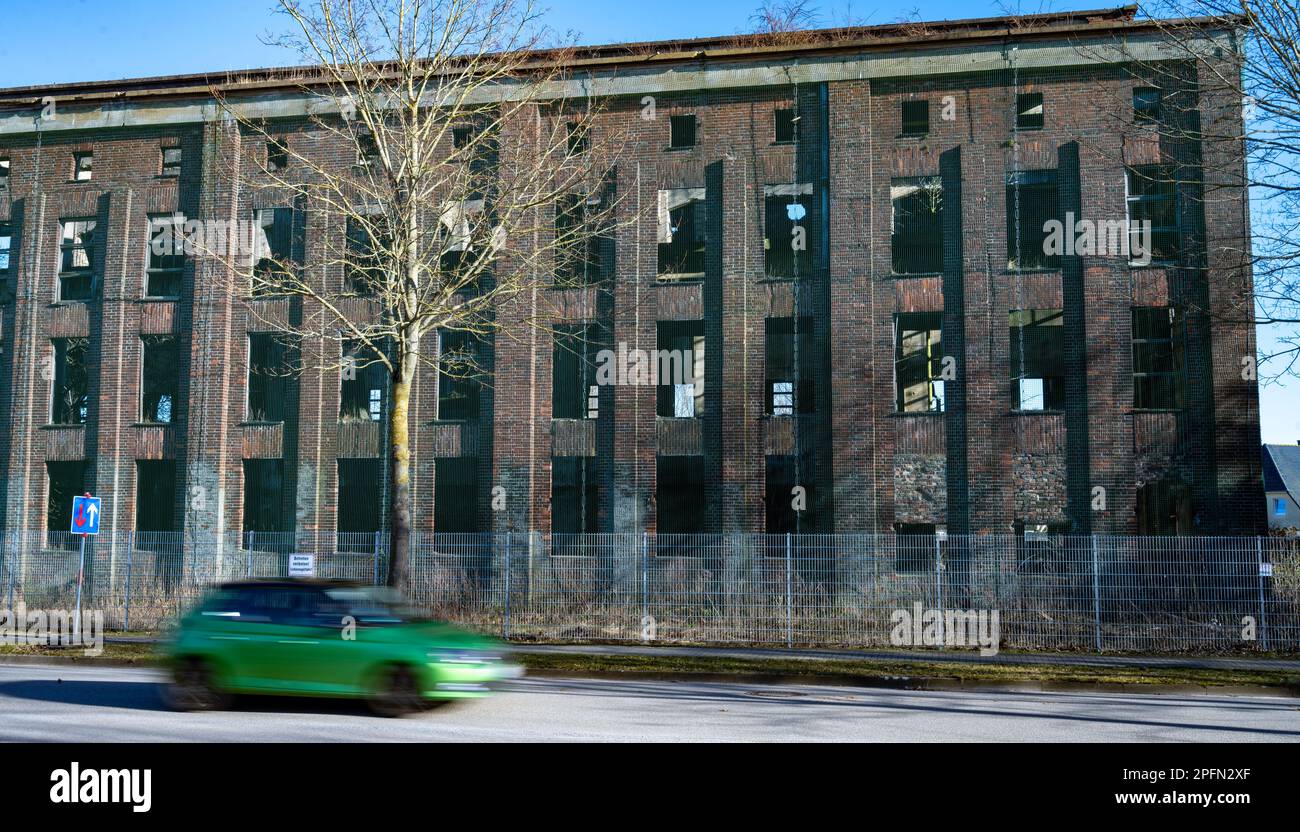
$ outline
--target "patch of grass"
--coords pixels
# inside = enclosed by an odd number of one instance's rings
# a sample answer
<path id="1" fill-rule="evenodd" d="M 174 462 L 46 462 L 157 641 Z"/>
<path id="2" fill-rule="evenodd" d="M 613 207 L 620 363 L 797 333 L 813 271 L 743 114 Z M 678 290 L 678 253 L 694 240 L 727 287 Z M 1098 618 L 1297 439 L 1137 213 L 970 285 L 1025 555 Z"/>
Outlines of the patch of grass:
<path id="1" fill-rule="evenodd" d="M 90 663 L 106 660 L 121 664 L 155 665 L 161 662 L 154 645 L 148 644 L 107 642 L 103 646 L 103 652 L 96 656 L 87 655 L 82 647 L 66 647 L 22 644 L 12 645 L 0 645 L 0 658 L 8 656 L 29 656 Z"/>

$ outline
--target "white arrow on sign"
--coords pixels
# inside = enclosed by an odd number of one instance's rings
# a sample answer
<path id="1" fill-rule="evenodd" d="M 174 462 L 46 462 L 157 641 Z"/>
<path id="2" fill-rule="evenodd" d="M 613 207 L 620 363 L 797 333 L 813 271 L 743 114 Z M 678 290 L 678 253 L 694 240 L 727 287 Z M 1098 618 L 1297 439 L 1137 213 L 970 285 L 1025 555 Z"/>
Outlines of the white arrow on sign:
<path id="1" fill-rule="evenodd" d="M 90 503 L 87 508 L 86 511 L 88 515 L 88 522 L 91 527 L 96 526 L 96 519 L 99 509 L 94 503 Z"/>

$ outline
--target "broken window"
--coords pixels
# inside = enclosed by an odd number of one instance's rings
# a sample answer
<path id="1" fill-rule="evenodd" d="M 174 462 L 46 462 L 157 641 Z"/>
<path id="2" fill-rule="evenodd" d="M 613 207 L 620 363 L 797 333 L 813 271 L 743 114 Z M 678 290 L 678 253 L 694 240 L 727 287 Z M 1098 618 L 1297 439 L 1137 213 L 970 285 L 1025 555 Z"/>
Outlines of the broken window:
<path id="1" fill-rule="evenodd" d="M 290 207 L 259 208 L 253 212 L 256 232 L 253 256 L 253 272 L 252 295 L 257 296 L 276 294 L 281 284 L 292 272 L 293 225 L 294 211 Z"/>
<path id="2" fill-rule="evenodd" d="M 1006 197 L 1008 269 L 1059 269 L 1061 260 L 1059 254 L 1048 254 L 1046 245 L 1048 234 L 1045 226 L 1049 220 L 1059 220 L 1057 170 L 1033 170 L 1007 173 L 1006 178 Z"/>
<path id="3" fill-rule="evenodd" d="M 599 213 L 600 203 L 598 198 L 587 198 L 577 195 L 567 195 L 556 204 L 556 267 L 555 282 L 556 286 L 577 287 L 585 286 L 599 278 L 601 270 L 601 237 L 593 219 Z"/>
<path id="4" fill-rule="evenodd" d="M 47 495 L 47 530 L 54 532 L 69 532 L 71 527 L 73 498 L 85 494 L 88 488 L 86 461 L 53 461 L 46 463 L 48 488 Z"/>
<path id="5" fill-rule="evenodd" d="M 247 419 L 251 422 L 283 422 L 285 417 L 285 402 L 289 369 L 287 348 L 282 338 L 270 333 L 248 333 Z"/>
<path id="6" fill-rule="evenodd" d="M 552 459 L 551 526 L 552 532 L 564 534 L 594 533 L 599 531 L 598 516 L 598 503 L 599 487 L 595 457 L 556 457 Z"/>
<path id="7" fill-rule="evenodd" d="M 937 563 L 941 559 L 943 546 L 946 539 L 946 528 L 945 524 L 927 523 L 896 523 L 894 528 L 896 536 L 895 571 L 899 573 L 914 573 L 935 572 Z"/>
<path id="8" fill-rule="evenodd" d="M 380 153 L 377 140 L 369 130 L 363 129 L 356 133 L 357 166 L 369 166 L 379 161 Z"/>
<path id="9" fill-rule="evenodd" d="M 11 226 L 4 224 L 0 224 L 0 281 L 9 275 L 11 266 L 11 254 L 13 239 L 13 230 Z"/>
<path id="10" fill-rule="evenodd" d="M 1135 509 L 1138 535 L 1190 535 L 1193 529 L 1190 490 L 1180 479 L 1170 477 L 1137 488 Z"/>
<path id="11" fill-rule="evenodd" d="M 178 532 L 176 521 L 176 460 L 136 460 L 136 515 L 135 529 L 141 532 Z"/>
<path id="12" fill-rule="evenodd" d="M 799 119 L 793 108 L 776 108 L 774 112 L 774 143 L 785 144 L 797 142 L 799 135 Z"/>
<path id="13" fill-rule="evenodd" d="M 1042 93 L 1021 93 L 1016 95 L 1016 129 L 1041 129 L 1044 125 L 1044 109 Z"/>
<path id="14" fill-rule="evenodd" d="M 589 125 L 572 121 L 566 123 L 568 155 L 579 155 L 585 153 L 589 148 Z"/>
<path id="15" fill-rule="evenodd" d="M 438 242 L 440 249 L 440 264 L 448 282 L 466 281 L 458 289 L 471 289 L 478 276 L 473 270 L 481 271 L 481 264 L 477 263 L 475 246 L 488 236 L 488 222 L 484 214 L 484 199 L 472 199 L 444 203 L 437 228 Z"/>
<path id="16" fill-rule="evenodd" d="M 1070 533 L 1069 523 L 1047 523 L 1018 520 L 1012 524 L 1016 538 L 1016 565 L 1018 570 L 1024 572 L 1042 572 L 1067 564 L 1068 553 L 1063 549 L 1064 542 L 1061 537 Z"/>
<path id="17" fill-rule="evenodd" d="M 142 345 L 141 420 L 146 423 L 169 424 L 175 419 L 175 409 L 178 397 L 180 379 L 179 342 L 175 336 L 147 335 L 141 337 Z"/>
<path id="18" fill-rule="evenodd" d="M 894 274 L 924 274 L 941 272 L 943 268 L 943 192 L 941 180 L 937 177 L 894 178 L 891 182 L 892 230 L 891 239 L 892 267 Z"/>
<path id="19" fill-rule="evenodd" d="M 767 414 L 774 416 L 791 416 L 796 413 L 811 413 L 815 410 L 814 381 L 806 369 L 814 364 L 812 318 L 803 317 L 797 318 L 798 332 L 796 337 L 796 319 L 791 317 L 765 319 L 765 366 L 766 382 L 765 409 Z"/>
<path id="20" fill-rule="evenodd" d="M 480 530 L 477 507 L 478 501 L 478 457 L 448 457 L 435 459 L 434 509 L 434 530 L 438 533 L 475 533 Z"/>
<path id="21" fill-rule="evenodd" d="M 900 313 L 895 316 L 895 379 L 897 412 L 943 412 L 945 404 L 943 369 L 942 325 L 943 312 L 922 312 L 918 313 Z"/>
<path id="22" fill-rule="evenodd" d="M 284 495 L 284 465 L 282 459 L 243 459 L 243 531 L 246 537 L 250 532 L 280 532 L 284 530 L 284 512 L 282 503 Z"/>
<path id="23" fill-rule="evenodd" d="M 1011 383 L 1011 399 L 1016 410 L 1024 411 L 1061 410 L 1065 407 L 1064 333 L 1062 309 L 1024 309 L 1009 312 Z"/>
<path id="24" fill-rule="evenodd" d="M 901 102 L 901 113 L 902 135 L 909 136 L 926 135 L 929 130 L 929 100 L 911 100 Z"/>
<path id="25" fill-rule="evenodd" d="M 174 298 L 180 296 L 185 255 L 186 240 L 184 234 L 185 217 L 178 215 L 149 215 L 149 246 L 145 293 L 146 297 L 159 297 Z"/>
<path id="26" fill-rule="evenodd" d="M 670 117 L 670 149 L 686 149 L 696 146 L 696 117 L 693 113 L 685 115 L 674 115 Z"/>
<path id="27" fill-rule="evenodd" d="M 277 172 L 285 170 L 289 163 L 288 147 L 285 141 L 281 139 L 270 139 L 266 145 L 266 162 L 268 170 L 272 172 Z"/>
<path id="28" fill-rule="evenodd" d="M 10 184 L 11 162 L 9 158 L 0 157 L 0 197 L 7 197 L 10 189 Z"/>
<path id="29" fill-rule="evenodd" d="M 380 214 L 371 214 L 364 220 L 355 216 L 347 218 L 347 262 L 346 273 L 348 290 L 363 295 L 373 294 L 377 288 L 384 285 L 386 253 L 391 249 L 391 239 L 385 227 L 385 217 Z"/>
<path id="30" fill-rule="evenodd" d="M 659 416 L 681 418 L 701 417 L 704 413 L 705 389 L 705 341 L 703 320 L 688 321 L 659 321 L 657 325 L 657 353 L 655 357 L 657 380 L 657 412 Z"/>
<path id="31" fill-rule="evenodd" d="M 165 147 L 161 149 L 161 176 L 166 177 L 179 177 L 181 172 L 183 157 L 182 147 L 176 146 L 171 147 Z"/>
<path id="32" fill-rule="evenodd" d="M 87 359 L 88 355 L 88 339 L 83 337 L 53 339 L 54 358 L 51 418 L 52 424 L 67 425 L 78 425 L 87 423 L 89 395 Z"/>
<path id="33" fill-rule="evenodd" d="M 345 341 L 342 345 L 342 356 L 340 376 L 340 421 L 380 421 L 383 413 L 388 376 L 387 368 L 380 362 L 371 349 L 355 341 Z"/>
<path id="34" fill-rule="evenodd" d="M 765 215 L 764 258 L 766 277 L 782 279 L 808 275 L 812 269 L 808 247 L 812 232 L 808 215 L 812 202 L 812 184 L 764 185 Z"/>
<path id="35" fill-rule="evenodd" d="M 439 330 L 439 362 L 438 419 L 443 420 L 471 421 L 478 420 L 481 383 L 479 361 L 480 341 L 470 333 L 459 331 Z"/>
<path id="36" fill-rule="evenodd" d="M 706 480 L 703 456 L 658 456 L 657 461 L 656 495 L 657 517 L 657 530 L 660 535 L 696 533 L 705 532 L 708 508 L 705 487 Z"/>
<path id="37" fill-rule="evenodd" d="M 598 343 L 599 331 L 595 324 L 558 324 L 554 329 L 552 387 L 552 418 L 561 419 L 597 418 L 599 397 L 596 376 L 596 357 L 600 347 Z"/>
<path id="38" fill-rule="evenodd" d="M 658 191 L 658 273 L 661 279 L 702 277 L 705 269 L 705 254 L 707 243 L 707 213 L 706 190 L 702 188 L 681 188 Z"/>
<path id="39" fill-rule="evenodd" d="M 89 152 L 83 152 L 74 154 L 74 164 L 73 177 L 74 181 L 82 182 L 91 180 L 93 175 L 93 154 Z"/>
<path id="40" fill-rule="evenodd" d="M 89 218 L 61 220 L 62 230 L 60 247 L 59 300 L 89 300 L 92 296 L 94 281 L 95 246 L 97 221 Z"/>
<path id="41" fill-rule="evenodd" d="M 1135 307 L 1132 311 L 1132 337 L 1134 404 L 1137 409 L 1176 410 L 1183 408 L 1183 327 L 1182 316 L 1174 307 Z"/>
<path id="42" fill-rule="evenodd" d="M 382 529 L 383 475 L 382 460 L 375 458 L 355 459 L 341 458 L 337 460 L 338 481 L 336 529 L 341 534 L 372 534 Z"/>
<path id="43" fill-rule="evenodd" d="M 1166 262 L 1177 260 L 1179 240 L 1175 195 L 1175 181 L 1172 167 L 1165 165 L 1146 165 L 1127 168 L 1127 183 L 1128 229 L 1130 237 L 1130 260 L 1142 264 L 1149 261 Z"/>
<path id="44" fill-rule="evenodd" d="M 1155 87 L 1134 87 L 1132 93 L 1134 117 L 1134 122 L 1154 122 L 1159 120 L 1161 112 L 1162 98 L 1162 91 Z"/>

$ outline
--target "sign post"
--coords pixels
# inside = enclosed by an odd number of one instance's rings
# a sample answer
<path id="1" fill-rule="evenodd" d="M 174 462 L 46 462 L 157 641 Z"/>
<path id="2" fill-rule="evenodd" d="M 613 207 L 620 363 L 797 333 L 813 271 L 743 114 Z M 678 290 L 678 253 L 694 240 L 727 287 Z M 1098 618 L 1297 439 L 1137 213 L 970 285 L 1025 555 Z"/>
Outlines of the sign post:
<path id="1" fill-rule="evenodd" d="M 81 536 L 79 569 L 77 586 L 75 615 L 73 625 L 73 638 L 75 644 L 80 641 L 81 610 L 84 575 L 86 544 L 88 536 L 98 534 L 101 509 L 101 501 L 88 492 L 83 496 L 73 498 L 71 532 Z"/>

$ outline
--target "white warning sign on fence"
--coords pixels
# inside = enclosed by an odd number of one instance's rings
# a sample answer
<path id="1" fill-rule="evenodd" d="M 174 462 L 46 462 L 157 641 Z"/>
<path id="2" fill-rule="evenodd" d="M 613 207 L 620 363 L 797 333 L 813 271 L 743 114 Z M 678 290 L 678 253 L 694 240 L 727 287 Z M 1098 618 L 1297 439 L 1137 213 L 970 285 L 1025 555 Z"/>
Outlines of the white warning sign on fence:
<path id="1" fill-rule="evenodd" d="M 1273 573 L 1273 563 L 1264 562 L 1259 564 L 1259 577 L 1272 577 Z"/>
<path id="2" fill-rule="evenodd" d="M 314 577 L 316 573 L 315 562 L 315 555 L 307 553 L 293 553 L 289 555 L 288 570 L 289 575 L 295 577 Z"/>

